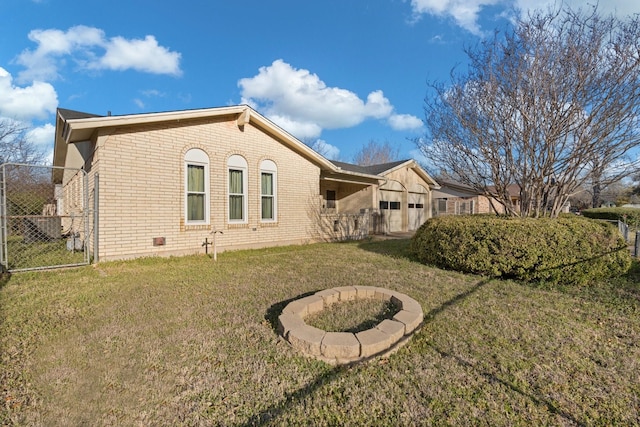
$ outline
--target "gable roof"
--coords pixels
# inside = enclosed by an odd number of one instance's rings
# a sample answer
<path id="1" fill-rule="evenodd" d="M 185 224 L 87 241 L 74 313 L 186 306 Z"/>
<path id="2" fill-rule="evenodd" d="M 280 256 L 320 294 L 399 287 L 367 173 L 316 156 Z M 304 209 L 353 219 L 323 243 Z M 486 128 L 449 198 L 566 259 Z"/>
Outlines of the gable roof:
<path id="1" fill-rule="evenodd" d="M 95 137 L 99 131 L 108 129 L 121 128 L 143 124 L 148 124 L 168 122 L 176 122 L 195 119 L 229 116 L 233 117 L 236 121 L 237 126 L 241 128 L 249 123 L 277 140 L 295 152 L 318 166 L 324 172 L 325 176 L 338 176 L 342 179 L 347 178 L 353 181 L 370 184 L 381 180 L 376 174 L 350 170 L 343 170 L 292 135 L 247 105 L 232 106 L 150 113 L 103 116 L 66 109 L 58 108 L 57 113 L 53 162 L 54 166 L 64 166 L 68 144 L 88 141 Z"/>
<path id="2" fill-rule="evenodd" d="M 78 119 L 82 118 L 101 117 L 101 116 L 93 114 L 81 112 L 73 110 L 58 108 L 57 111 L 60 116 L 64 119 L 68 120 L 69 119 Z"/>
<path id="3" fill-rule="evenodd" d="M 438 184 L 414 159 L 406 159 L 397 161 L 373 165 L 363 166 L 337 161 L 332 161 L 335 165 L 343 170 L 348 171 L 381 176 L 383 177 L 392 172 L 403 167 L 408 167 L 412 169 L 425 181 L 433 188 L 439 188 Z"/>

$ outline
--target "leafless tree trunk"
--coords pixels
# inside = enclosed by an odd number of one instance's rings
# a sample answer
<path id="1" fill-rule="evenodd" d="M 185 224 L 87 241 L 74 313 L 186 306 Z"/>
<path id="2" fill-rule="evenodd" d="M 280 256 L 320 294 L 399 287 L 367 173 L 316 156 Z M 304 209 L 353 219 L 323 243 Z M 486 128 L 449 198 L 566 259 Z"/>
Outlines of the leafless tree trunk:
<path id="1" fill-rule="evenodd" d="M 466 51 L 470 62 L 467 73 L 451 74 L 451 84 L 432 83 L 433 95 L 424 101 L 428 135 L 416 141 L 422 152 L 439 168 L 463 183 L 500 201 L 508 214 L 534 217 L 558 215 L 570 197 L 590 180 L 604 186 L 632 173 L 636 165 L 630 158 L 631 151 L 640 145 L 640 18 L 635 16 L 624 21 L 599 15 L 594 7 L 591 14 L 566 8 L 562 10 L 539 11 L 516 23 L 513 30 L 504 34 L 496 33 L 492 39 Z M 513 205 L 507 189 L 511 183 L 520 187 L 520 209 Z"/>

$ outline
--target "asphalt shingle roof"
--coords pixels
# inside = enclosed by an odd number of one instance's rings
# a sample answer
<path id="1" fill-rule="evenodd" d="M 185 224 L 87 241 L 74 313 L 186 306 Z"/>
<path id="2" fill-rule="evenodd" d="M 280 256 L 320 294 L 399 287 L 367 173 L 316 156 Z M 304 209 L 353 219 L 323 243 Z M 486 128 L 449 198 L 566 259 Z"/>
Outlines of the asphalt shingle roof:
<path id="1" fill-rule="evenodd" d="M 392 162 L 374 165 L 364 166 L 356 165 L 348 163 L 336 161 L 332 161 L 334 164 L 344 170 L 352 172 L 368 174 L 373 175 L 378 175 L 410 160 L 403 160 Z"/>
<path id="2" fill-rule="evenodd" d="M 58 111 L 62 117 L 66 120 L 73 119 L 78 119 L 98 117 L 102 117 L 102 116 L 94 114 L 76 111 L 62 108 L 58 108 Z"/>

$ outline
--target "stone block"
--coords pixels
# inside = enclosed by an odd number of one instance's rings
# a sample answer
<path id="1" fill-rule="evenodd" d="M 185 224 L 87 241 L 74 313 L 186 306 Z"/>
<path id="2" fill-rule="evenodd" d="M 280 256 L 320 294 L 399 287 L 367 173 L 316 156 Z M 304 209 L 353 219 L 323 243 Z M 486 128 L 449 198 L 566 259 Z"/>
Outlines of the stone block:
<path id="1" fill-rule="evenodd" d="M 375 328 L 390 336 L 394 343 L 398 341 L 404 336 L 405 330 L 405 325 L 401 322 L 389 319 L 385 319 L 379 324 Z"/>
<path id="2" fill-rule="evenodd" d="M 293 348 L 304 353 L 315 356 L 322 356 L 321 348 L 321 344 L 325 335 L 328 334 L 326 332 L 317 328 L 304 324 L 304 325 L 290 330 L 287 339 Z"/>
<path id="3" fill-rule="evenodd" d="M 416 313 L 404 310 L 401 310 L 393 316 L 393 319 L 404 324 L 405 328 L 404 334 L 407 335 L 414 331 L 422 322 L 423 318 L 422 312 Z"/>
<path id="4" fill-rule="evenodd" d="M 278 318 L 278 333 L 286 339 L 288 338 L 288 333 L 293 329 L 301 327 L 306 325 L 304 321 L 300 316 L 294 314 L 286 313 L 282 313 Z"/>
<path id="5" fill-rule="evenodd" d="M 290 314 L 297 315 L 303 318 L 308 314 L 307 308 L 307 304 L 302 303 L 301 300 L 296 300 L 291 302 L 283 309 L 282 314 Z"/>
<path id="6" fill-rule="evenodd" d="M 296 300 L 299 302 L 306 305 L 306 315 L 313 314 L 323 310 L 324 306 L 324 301 L 322 297 L 316 295 L 312 295 Z"/>
<path id="7" fill-rule="evenodd" d="M 375 288 L 370 286 L 354 286 L 356 290 L 358 300 L 359 299 L 363 299 L 374 298 L 375 294 Z"/>
<path id="8" fill-rule="evenodd" d="M 422 308 L 420 304 L 415 300 L 402 293 L 394 293 L 391 299 L 391 302 L 399 306 L 403 310 L 416 313 L 422 313 Z"/>
<path id="9" fill-rule="evenodd" d="M 315 295 L 320 297 L 324 299 L 324 303 L 326 306 L 330 305 L 339 301 L 339 297 L 340 295 L 339 291 L 338 291 L 334 289 L 327 289 L 325 290 L 319 291 L 314 294 Z"/>
<path id="10" fill-rule="evenodd" d="M 388 349 L 397 342 L 391 335 L 385 333 L 381 330 L 376 328 L 371 329 L 356 333 L 356 337 L 360 343 L 360 357 L 369 357 L 384 351 Z"/>
<path id="11" fill-rule="evenodd" d="M 355 287 L 351 286 L 347 286 L 343 287 L 339 287 L 333 288 L 338 291 L 340 295 L 339 297 L 341 302 L 342 301 L 352 301 L 356 299 L 357 297 L 357 292 Z"/>
<path id="12" fill-rule="evenodd" d="M 360 343 L 353 333 L 343 332 L 327 332 L 322 341 L 321 346 L 321 352 L 324 357 L 342 359 L 351 359 L 359 357 L 360 351 Z"/>
<path id="13" fill-rule="evenodd" d="M 374 298 L 378 300 L 387 301 L 391 300 L 391 298 L 393 295 L 393 291 L 388 290 L 383 288 L 375 287 L 374 290 Z"/>

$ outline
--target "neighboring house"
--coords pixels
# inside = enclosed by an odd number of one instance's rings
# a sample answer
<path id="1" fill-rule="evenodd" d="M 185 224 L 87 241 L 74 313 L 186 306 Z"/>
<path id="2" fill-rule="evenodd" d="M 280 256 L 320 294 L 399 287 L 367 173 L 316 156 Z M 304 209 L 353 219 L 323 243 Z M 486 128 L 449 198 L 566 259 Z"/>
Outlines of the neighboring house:
<path id="1" fill-rule="evenodd" d="M 218 250 L 248 248 L 363 237 L 373 230 L 381 232 L 411 230 L 430 215 L 430 190 L 437 185 L 414 161 L 407 161 L 377 169 L 361 169 L 334 164 L 249 107 L 242 105 L 205 109 L 115 116 L 98 116 L 59 108 L 57 115 L 53 166 L 69 168 L 54 170 L 54 181 L 58 186 L 58 209 L 63 216 L 65 207 L 82 205 L 97 212 L 89 234 L 80 236 L 100 261 L 155 255 L 175 255 L 205 252 L 204 242 L 216 238 Z M 82 173 L 70 168 L 83 169 L 89 178 L 82 178 Z M 86 200 L 80 200 L 84 190 L 88 190 Z M 382 224 L 374 223 L 373 219 L 384 219 Z M 374 215 L 383 206 L 382 215 Z"/>
<path id="2" fill-rule="evenodd" d="M 440 188 L 433 191 L 432 195 L 433 199 L 433 216 L 450 215 L 476 214 L 481 213 L 504 213 L 504 208 L 501 204 L 491 197 L 487 197 L 471 187 L 463 184 L 447 180 L 438 179 Z M 519 207 L 519 187 L 516 185 L 509 185 L 508 190 L 515 207 Z"/>

